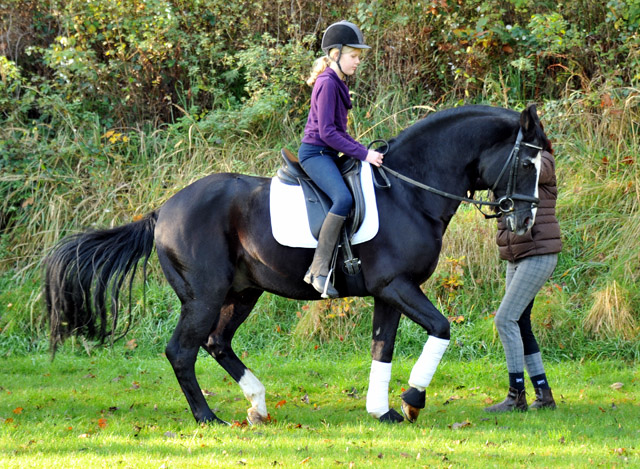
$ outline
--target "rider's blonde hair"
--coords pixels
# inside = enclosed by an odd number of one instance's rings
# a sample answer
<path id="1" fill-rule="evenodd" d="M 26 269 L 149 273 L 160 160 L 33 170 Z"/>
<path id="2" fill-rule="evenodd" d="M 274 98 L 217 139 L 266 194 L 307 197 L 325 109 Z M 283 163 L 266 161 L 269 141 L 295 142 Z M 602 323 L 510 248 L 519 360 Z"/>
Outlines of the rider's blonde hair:
<path id="1" fill-rule="evenodd" d="M 337 48 L 332 48 L 327 55 L 323 56 L 319 58 L 315 61 L 311 70 L 310 75 L 306 82 L 312 88 L 317 78 L 326 68 L 330 66 L 331 62 L 337 60 L 340 50 Z M 348 54 L 356 48 L 354 48 L 347 46 L 342 46 L 342 54 Z"/>

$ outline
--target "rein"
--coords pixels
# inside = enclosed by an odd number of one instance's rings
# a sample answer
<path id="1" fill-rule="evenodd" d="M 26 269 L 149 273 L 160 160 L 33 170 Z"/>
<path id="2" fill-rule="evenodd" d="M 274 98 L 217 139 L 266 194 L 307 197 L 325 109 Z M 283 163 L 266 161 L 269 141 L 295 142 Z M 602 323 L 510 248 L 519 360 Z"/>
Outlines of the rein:
<path id="1" fill-rule="evenodd" d="M 379 187 L 384 188 L 388 188 L 392 185 L 385 173 L 385 170 L 395 177 L 421 189 L 425 190 L 444 197 L 474 205 L 486 219 L 497 218 L 504 214 L 512 212 L 515 206 L 514 200 L 526 201 L 536 205 L 540 202 L 538 198 L 519 194 L 513 194 L 517 173 L 517 167 L 519 160 L 520 144 L 536 149 L 541 150 L 543 148 L 526 142 L 522 143 L 522 131 L 520 128 L 515 143 L 511 151 L 496 180 L 490 190 L 493 193 L 497 185 L 505 173 L 508 167 L 510 167 L 509 179 L 507 187 L 507 193 L 497 201 L 487 201 L 474 199 L 453 194 L 443 191 L 422 183 L 406 176 L 382 164 L 377 168 L 381 176 L 385 180 L 385 185 L 375 184 Z M 369 148 L 376 143 L 383 143 L 385 147 L 381 153 L 385 156 L 389 149 L 389 143 L 385 140 L 379 139 L 373 141 L 369 144 Z M 482 211 L 481 206 L 497 207 L 501 213 L 493 214 L 488 214 Z"/>

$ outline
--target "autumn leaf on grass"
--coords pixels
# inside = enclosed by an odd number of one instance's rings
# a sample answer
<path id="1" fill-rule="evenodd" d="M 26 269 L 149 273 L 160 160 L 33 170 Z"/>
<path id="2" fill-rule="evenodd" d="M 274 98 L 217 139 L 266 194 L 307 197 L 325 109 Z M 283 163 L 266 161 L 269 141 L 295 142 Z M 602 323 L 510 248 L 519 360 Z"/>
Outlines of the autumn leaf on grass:
<path id="1" fill-rule="evenodd" d="M 137 339 L 131 339 L 125 343 L 125 348 L 130 351 L 133 351 L 138 346 L 136 340 Z"/>
<path id="2" fill-rule="evenodd" d="M 13 410 L 14 415 L 15 414 L 22 414 L 22 413 L 24 409 L 22 407 L 18 407 Z"/>
<path id="3" fill-rule="evenodd" d="M 466 421 L 457 423 L 453 423 L 452 425 L 449 425 L 449 429 L 450 427 L 453 431 L 454 430 L 471 426 L 471 424 L 467 419 Z"/>
<path id="4" fill-rule="evenodd" d="M 449 397 L 444 403 L 443 405 L 447 405 L 456 400 L 462 399 L 461 398 L 461 397 L 457 395 L 456 395 Z"/>
<path id="5" fill-rule="evenodd" d="M 98 420 L 98 424 L 99 428 L 106 428 L 107 424 L 107 419 L 103 418 L 101 418 Z"/>
<path id="6" fill-rule="evenodd" d="M 275 408 L 279 408 L 284 406 L 285 405 L 287 401 L 286 400 L 282 400 L 278 402 L 275 406 Z"/>

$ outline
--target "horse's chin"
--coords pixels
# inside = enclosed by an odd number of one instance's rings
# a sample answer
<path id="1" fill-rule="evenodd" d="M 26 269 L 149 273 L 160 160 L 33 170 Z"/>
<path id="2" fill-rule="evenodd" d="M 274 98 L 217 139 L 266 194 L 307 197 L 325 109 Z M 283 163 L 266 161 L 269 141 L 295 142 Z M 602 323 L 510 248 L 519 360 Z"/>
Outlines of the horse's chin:
<path id="1" fill-rule="evenodd" d="M 519 236 L 526 234 L 533 225 L 534 221 L 533 217 L 528 217 L 523 220 L 518 220 L 514 215 L 508 215 L 505 220 L 506 225 L 508 230 Z"/>
<path id="2" fill-rule="evenodd" d="M 520 228 L 514 232 L 516 235 L 521 236 L 525 234 L 526 234 L 529 229 L 530 228 Z"/>

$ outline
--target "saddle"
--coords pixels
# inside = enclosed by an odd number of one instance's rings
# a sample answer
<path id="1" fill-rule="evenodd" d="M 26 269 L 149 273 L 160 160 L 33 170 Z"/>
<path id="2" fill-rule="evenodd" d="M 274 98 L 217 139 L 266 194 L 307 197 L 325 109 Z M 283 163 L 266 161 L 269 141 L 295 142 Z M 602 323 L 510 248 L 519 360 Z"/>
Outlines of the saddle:
<path id="1" fill-rule="evenodd" d="M 317 240 L 323 222 L 332 205 L 330 198 L 320 190 L 300 165 L 296 156 L 289 149 L 281 149 L 282 167 L 278 169 L 277 176 L 284 184 L 301 186 L 305 199 L 310 229 L 313 235 Z M 352 158 L 344 158 L 339 167 L 344 180 L 352 195 L 354 203 L 351 211 L 346 220 L 345 225 L 349 239 L 354 235 L 363 223 L 365 212 L 365 201 L 361 184 L 360 172 L 362 166 L 360 161 Z"/>
<path id="2" fill-rule="evenodd" d="M 366 208 L 360 175 L 362 165 L 360 161 L 352 158 L 344 158 L 339 167 L 345 183 L 352 195 L 354 203 L 351 211 L 347 217 L 342 231 L 340 244 L 342 248 L 344 261 L 343 271 L 361 283 L 360 270 L 360 259 L 354 258 L 351 248 L 351 239 L 361 226 L 363 222 Z M 332 205 L 330 198 L 320 190 L 300 165 L 296 155 L 284 147 L 281 151 L 282 165 L 277 172 L 277 176 L 284 184 L 301 186 L 304 195 L 310 229 L 313 236 L 318 239 L 323 222 Z M 336 246 L 332 264 L 335 263 L 338 250 Z"/>

